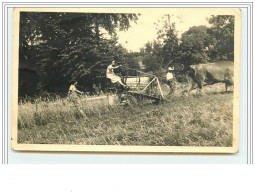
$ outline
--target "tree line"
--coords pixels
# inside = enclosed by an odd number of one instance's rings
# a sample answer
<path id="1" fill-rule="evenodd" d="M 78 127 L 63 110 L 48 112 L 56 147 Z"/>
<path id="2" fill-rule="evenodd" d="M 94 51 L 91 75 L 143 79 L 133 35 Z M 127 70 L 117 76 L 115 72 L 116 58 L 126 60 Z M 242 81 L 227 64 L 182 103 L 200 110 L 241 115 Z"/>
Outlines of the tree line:
<path id="1" fill-rule="evenodd" d="M 80 87 L 85 86 L 84 90 L 91 91 L 94 84 L 105 84 L 105 73 L 106 67 L 110 64 L 113 59 L 123 64 L 130 64 L 130 66 L 136 66 L 128 52 L 122 46 L 117 43 L 117 38 L 116 29 L 123 30 L 128 30 L 131 21 L 137 21 L 139 14 L 126 14 L 84 13 L 64 13 L 42 12 L 21 12 L 20 17 L 19 66 L 19 96 L 30 96 L 37 95 L 45 91 L 49 92 L 66 93 L 70 84 L 76 81 L 78 81 Z"/>
<path id="2" fill-rule="evenodd" d="M 178 34 L 174 23 L 170 23 L 167 19 L 171 16 L 167 15 L 162 19 L 163 23 L 163 27 L 159 29 L 157 39 L 151 42 L 147 42 L 144 47 L 140 49 L 143 60 L 147 71 L 152 71 L 155 73 L 165 72 L 168 67 L 178 67 L 178 65 L 183 65 L 183 71 L 186 72 L 190 65 L 195 64 L 212 62 L 219 61 L 234 61 L 234 16 L 228 15 L 223 15 L 211 16 L 208 20 L 210 27 L 202 26 L 204 25 L 191 27 L 178 38 Z M 180 77 L 180 82 L 182 78 Z"/>
<path id="3" fill-rule="evenodd" d="M 77 81 L 80 87 L 87 91 L 92 91 L 95 85 L 105 90 L 108 81 L 105 79 L 105 71 L 107 66 L 114 60 L 120 64 L 124 65 L 119 74 L 134 75 L 137 73 L 129 69 L 140 69 L 141 67 L 138 62 L 142 61 L 145 66 L 146 71 L 156 72 L 179 63 L 183 64 L 187 67 L 192 64 L 211 61 L 228 60 L 233 60 L 234 56 L 234 16 L 212 16 L 209 20 L 210 28 L 204 26 L 192 27 L 179 38 L 176 31 L 175 24 L 166 24 L 158 33 L 158 39 L 153 42 L 149 42 L 138 52 L 129 52 L 122 46 L 118 42 L 117 29 L 127 31 L 132 22 L 136 22 L 139 18 L 139 14 L 83 13 L 35 12 L 20 12 L 20 19 L 19 50 L 19 97 L 39 95 L 45 92 L 66 93 L 70 84 Z"/>

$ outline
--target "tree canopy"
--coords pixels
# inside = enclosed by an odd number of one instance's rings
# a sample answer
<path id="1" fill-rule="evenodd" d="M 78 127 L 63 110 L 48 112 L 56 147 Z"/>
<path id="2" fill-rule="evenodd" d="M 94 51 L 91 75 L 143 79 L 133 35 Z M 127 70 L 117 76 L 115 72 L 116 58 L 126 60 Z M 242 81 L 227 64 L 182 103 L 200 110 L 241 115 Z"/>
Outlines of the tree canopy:
<path id="1" fill-rule="evenodd" d="M 234 60 L 234 16 L 230 15 L 218 15 L 216 16 L 211 16 L 208 20 L 210 27 L 202 26 L 192 26 L 178 38 L 174 23 L 167 22 L 166 17 L 164 20 L 164 24 L 162 28 L 158 30 L 158 36 L 157 40 L 148 43 L 141 49 L 141 53 L 145 56 L 144 61 L 147 70 L 155 72 L 162 68 L 165 69 L 170 66 L 174 66 L 181 63 L 187 68 L 191 65 L 195 64 L 226 60 Z"/>
<path id="2" fill-rule="evenodd" d="M 139 69 L 159 75 L 167 70 L 168 66 L 173 67 L 179 64 L 183 64 L 186 70 L 191 64 L 195 64 L 234 59 L 234 16 L 228 15 L 223 15 L 211 16 L 208 20 L 210 27 L 204 26 L 195 26 L 191 27 L 179 37 L 174 23 L 170 23 L 170 15 L 165 15 L 161 20 L 161 26 L 158 30 L 157 39 L 147 42 L 139 52 L 128 52 L 122 45 L 118 44 L 118 38 L 116 30 L 128 30 L 132 22 L 137 22 L 139 14 L 96 13 L 75 13 L 53 12 L 20 12 L 20 19 L 19 50 L 19 95 L 33 95 L 42 93 L 43 91 L 52 92 L 66 92 L 68 85 L 78 80 L 79 84 L 91 91 L 94 84 L 99 84 L 103 89 L 106 82 L 105 71 L 107 66 L 114 60 L 119 64 L 125 65 L 118 72 L 123 72 L 127 75 L 135 75 L 137 72 L 130 69 Z"/>
<path id="3" fill-rule="evenodd" d="M 180 59 L 179 40 L 177 36 L 177 32 L 175 27 L 175 23 L 170 24 L 168 15 L 166 15 L 162 18 L 161 22 L 163 27 L 158 29 L 157 35 L 157 39 L 152 42 L 148 42 L 146 43 L 144 48 L 141 48 L 141 53 L 143 56 L 143 62 L 145 65 L 145 70 L 150 71 L 151 71 L 155 74 L 163 76 L 162 74 L 165 74 L 165 70 L 170 66 L 173 67 L 175 63 L 180 63 Z"/>
<path id="4" fill-rule="evenodd" d="M 209 23 L 213 25 L 209 28 L 209 29 L 208 33 L 212 36 L 214 37 L 214 44 L 212 44 L 212 56 L 210 56 L 216 60 L 234 60 L 234 23 L 235 19 L 234 16 L 230 15 L 216 15 L 218 16 L 213 16 L 209 19 Z"/>
<path id="5" fill-rule="evenodd" d="M 189 30 L 183 33 L 181 39 L 180 50 L 182 51 L 181 54 L 181 62 L 186 65 L 196 64 L 201 63 L 206 63 L 209 59 L 208 54 L 208 50 L 212 37 L 207 33 L 208 29 L 206 26 L 195 26 L 190 28 L 189 29 Z"/>
<path id="6" fill-rule="evenodd" d="M 138 14 L 85 13 L 75 13 L 31 12 L 21 12 L 20 17 L 20 69 L 26 69 L 34 71 L 40 76 L 41 86 L 48 91 L 54 91 L 57 86 L 70 84 L 70 82 L 78 81 L 89 87 L 96 82 L 100 82 L 104 83 L 106 66 L 110 64 L 113 59 L 120 63 L 125 64 L 125 56 L 127 52 L 122 46 L 117 44 L 116 29 L 124 30 L 128 30 L 131 21 L 135 22 L 138 18 Z M 29 94 L 33 94 L 36 89 L 32 87 Z M 21 73 L 20 80 L 24 79 Z"/>

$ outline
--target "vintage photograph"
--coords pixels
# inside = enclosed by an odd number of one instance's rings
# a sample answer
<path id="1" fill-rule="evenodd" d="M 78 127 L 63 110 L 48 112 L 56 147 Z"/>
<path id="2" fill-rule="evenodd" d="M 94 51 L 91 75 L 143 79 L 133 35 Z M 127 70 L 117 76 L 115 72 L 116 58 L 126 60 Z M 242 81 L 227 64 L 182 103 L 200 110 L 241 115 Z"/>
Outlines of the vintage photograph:
<path id="1" fill-rule="evenodd" d="M 14 150 L 69 151 L 130 152 L 175 152 L 234 153 L 238 151 L 240 72 L 240 27 L 241 14 L 239 9 L 199 8 L 83 8 L 78 9 L 70 8 L 14 8 L 13 75 L 12 146 Z"/>

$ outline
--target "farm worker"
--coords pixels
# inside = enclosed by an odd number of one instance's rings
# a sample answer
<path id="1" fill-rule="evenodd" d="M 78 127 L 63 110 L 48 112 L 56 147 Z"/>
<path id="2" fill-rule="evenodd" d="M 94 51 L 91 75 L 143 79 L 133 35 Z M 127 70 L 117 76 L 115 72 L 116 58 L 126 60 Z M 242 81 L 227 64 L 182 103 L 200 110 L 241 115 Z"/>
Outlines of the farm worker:
<path id="1" fill-rule="evenodd" d="M 76 87 L 76 86 L 78 82 L 76 82 L 69 87 L 68 95 L 69 99 L 74 105 L 83 116 L 85 116 L 84 112 L 81 109 L 79 104 L 79 100 L 78 93 L 81 94 L 83 94 L 83 92 L 79 91 Z"/>
<path id="2" fill-rule="evenodd" d="M 174 74 L 174 68 L 170 67 L 169 67 L 167 72 L 166 77 L 167 82 L 171 89 L 171 93 L 173 94 L 175 92 L 176 88 L 176 84 Z"/>
<path id="3" fill-rule="evenodd" d="M 115 63 L 115 61 L 111 61 L 113 62 L 107 67 L 106 74 L 106 78 L 109 78 L 110 79 L 112 83 L 116 83 L 117 82 L 121 85 L 125 87 L 126 87 L 126 85 L 122 83 L 121 78 L 119 76 L 115 75 L 114 70 L 115 69 L 119 68 L 121 66 L 116 66 Z"/>
<path id="4" fill-rule="evenodd" d="M 76 82 L 69 87 L 68 96 L 72 94 L 76 94 L 77 96 L 77 93 L 82 94 L 84 93 L 80 91 L 76 88 L 78 82 Z"/>

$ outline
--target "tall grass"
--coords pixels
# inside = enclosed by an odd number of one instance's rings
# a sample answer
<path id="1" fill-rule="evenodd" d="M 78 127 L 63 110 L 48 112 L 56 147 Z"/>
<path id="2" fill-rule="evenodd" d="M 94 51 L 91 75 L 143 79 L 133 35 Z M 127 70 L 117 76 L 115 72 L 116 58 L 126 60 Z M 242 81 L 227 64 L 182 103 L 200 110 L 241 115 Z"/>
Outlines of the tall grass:
<path id="1" fill-rule="evenodd" d="M 233 111 L 232 94 L 224 94 L 214 93 L 214 94 L 172 97 L 165 102 L 158 105 L 136 106 L 122 106 L 117 104 L 114 106 L 103 105 L 98 102 L 82 102 L 80 105 L 86 116 L 84 118 L 73 104 L 65 99 L 61 99 L 53 102 L 38 102 L 37 104 L 27 103 L 19 105 L 18 124 L 18 143 L 45 144 L 74 144 L 97 145 L 140 145 L 163 146 L 232 146 L 232 140 L 233 118 L 232 113 Z"/>

